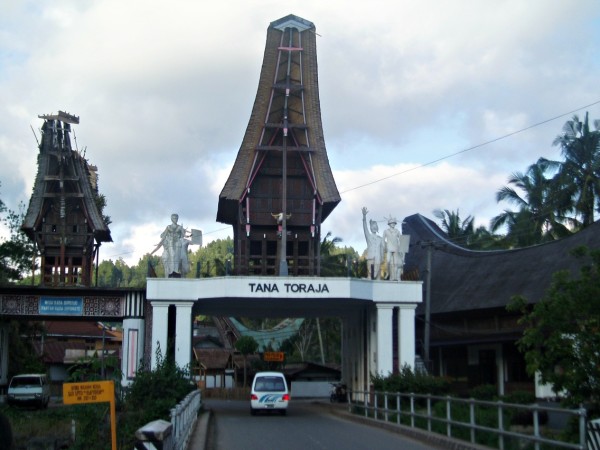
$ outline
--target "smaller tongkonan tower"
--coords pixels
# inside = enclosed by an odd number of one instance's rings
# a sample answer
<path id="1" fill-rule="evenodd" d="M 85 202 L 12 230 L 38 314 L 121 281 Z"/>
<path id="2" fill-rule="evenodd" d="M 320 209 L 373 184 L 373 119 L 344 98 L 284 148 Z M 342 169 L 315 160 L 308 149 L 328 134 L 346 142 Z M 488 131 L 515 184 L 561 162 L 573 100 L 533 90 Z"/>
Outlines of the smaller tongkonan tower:
<path id="1" fill-rule="evenodd" d="M 233 271 L 239 275 L 319 275 L 319 252 L 321 224 L 340 201 L 327 156 L 321 120 L 317 70 L 316 35 L 314 24 L 297 16 L 291 15 L 271 23 L 268 29 L 263 62 L 256 98 L 245 135 L 230 175 L 219 197 L 217 221 L 233 225 L 235 262 Z"/>
<path id="2" fill-rule="evenodd" d="M 38 157 L 38 169 L 33 191 L 23 224 L 22 229 L 34 243 L 41 258 L 41 286 L 91 286 L 94 259 L 102 242 L 112 242 L 106 218 L 102 214 L 104 199 L 98 194 L 97 179 L 97 168 L 89 164 L 80 152 L 72 149 L 70 136 L 71 124 L 79 124 L 79 117 L 61 111 L 57 114 L 38 116 L 45 121 L 42 126 L 42 134 Z"/>

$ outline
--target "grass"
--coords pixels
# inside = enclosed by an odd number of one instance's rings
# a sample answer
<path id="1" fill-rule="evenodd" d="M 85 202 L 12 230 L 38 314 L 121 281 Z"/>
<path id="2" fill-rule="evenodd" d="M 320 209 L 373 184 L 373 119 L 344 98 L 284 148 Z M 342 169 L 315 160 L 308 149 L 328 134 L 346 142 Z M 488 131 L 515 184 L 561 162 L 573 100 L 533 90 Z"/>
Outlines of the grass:
<path id="1" fill-rule="evenodd" d="M 10 423 L 14 441 L 16 448 L 25 448 L 30 440 L 35 438 L 42 439 L 47 439 L 50 441 L 66 441 L 70 440 L 71 428 L 71 419 L 63 407 L 57 408 L 53 407 L 45 410 L 39 410 L 31 408 L 11 407 L 7 405 L 0 405 L 0 412 L 6 416 Z"/>

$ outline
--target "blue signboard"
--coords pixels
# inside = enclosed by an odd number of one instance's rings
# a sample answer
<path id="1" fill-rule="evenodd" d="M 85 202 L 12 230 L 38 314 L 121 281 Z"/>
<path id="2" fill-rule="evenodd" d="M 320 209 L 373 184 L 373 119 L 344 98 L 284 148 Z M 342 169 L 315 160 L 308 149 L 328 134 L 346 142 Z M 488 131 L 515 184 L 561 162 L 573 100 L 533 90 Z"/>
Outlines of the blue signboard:
<path id="1" fill-rule="evenodd" d="M 74 297 L 63 298 L 59 297 L 40 297 L 39 312 L 41 314 L 56 315 L 65 315 L 70 316 L 75 315 L 79 316 L 82 315 L 83 309 L 83 299 Z"/>

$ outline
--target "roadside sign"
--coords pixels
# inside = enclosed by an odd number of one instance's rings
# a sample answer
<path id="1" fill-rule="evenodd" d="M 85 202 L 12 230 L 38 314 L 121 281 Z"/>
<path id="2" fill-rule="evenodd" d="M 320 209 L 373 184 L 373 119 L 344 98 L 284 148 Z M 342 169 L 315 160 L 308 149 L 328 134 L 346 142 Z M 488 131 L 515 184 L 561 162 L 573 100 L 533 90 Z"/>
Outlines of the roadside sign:
<path id="1" fill-rule="evenodd" d="M 263 356 L 263 360 L 265 361 L 272 362 L 283 362 L 284 360 L 284 352 L 264 352 Z"/>
<path id="2" fill-rule="evenodd" d="M 63 383 L 63 404 L 79 404 L 109 402 L 110 403 L 111 425 L 112 450 L 116 450 L 116 418 L 114 381 L 91 381 L 93 382 L 71 383 Z"/>
<path id="3" fill-rule="evenodd" d="M 64 404 L 96 403 L 99 402 L 109 402 L 114 400 L 114 381 L 94 381 L 96 382 L 72 383 L 63 383 L 63 400 Z"/>

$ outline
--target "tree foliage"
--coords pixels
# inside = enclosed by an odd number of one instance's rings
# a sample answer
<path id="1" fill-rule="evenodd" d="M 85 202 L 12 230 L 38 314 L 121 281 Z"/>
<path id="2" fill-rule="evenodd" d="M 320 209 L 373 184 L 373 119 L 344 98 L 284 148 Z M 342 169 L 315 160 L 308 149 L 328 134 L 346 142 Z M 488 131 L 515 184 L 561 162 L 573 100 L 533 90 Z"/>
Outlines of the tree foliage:
<path id="1" fill-rule="evenodd" d="M 243 356 L 244 361 L 244 365 L 243 386 L 246 386 L 247 378 L 247 356 L 256 352 L 258 348 L 259 344 L 253 337 L 249 336 L 241 336 L 235 343 L 235 347 Z"/>
<path id="2" fill-rule="evenodd" d="M 496 202 L 508 202 L 517 208 L 513 210 L 508 208 L 491 219 L 489 230 L 482 226 L 473 232 L 471 215 L 461 221 L 457 211 L 443 210 L 439 209 L 433 212 L 441 221 L 441 226 L 447 233 L 451 240 L 462 246 L 475 249 L 510 248 L 530 246 L 549 241 L 563 238 L 593 223 L 595 219 L 595 212 L 600 212 L 600 120 L 593 121 L 594 131 L 590 126 L 587 112 L 583 121 L 576 115 L 564 124 L 561 134 L 555 138 L 552 144 L 561 148 L 564 161 L 552 161 L 541 157 L 523 172 L 514 172 L 508 179 L 508 185 L 499 189 L 496 194 Z M 496 234 L 502 231 L 504 235 Z"/>
<path id="3" fill-rule="evenodd" d="M 519 322 L 525 326 L 525 331 L 522 337 L 517 343 L 519 349 L 524 353 L 528 372 L 532 375 L 538 371 L 543 383 L 552 383 L 555 393 L 566 393 L 567 399 L 575 405 L 588 400 L 598 407 L 600 400 L 600 250 L 589 251 L 584 248 L 579 248 L 573 252 L 582 261 L 579 277 L 575 278 L 567 271 L 557 272 L 546 295 L 530 309 L 524 297 L 515 297 L 508 308 L 512 311 L 520 311 L 523 315 Z"/>
<path id="4" fill-rule="evenodd" d="M 9 377 L 21 373 L 45 373 L 46 367 L 41 356 L 37 352 L 34 345 L 46 331 L 40 322 L 29 322 L 18 320 L 13 320 L 9 322 L 9 371 Z"/>
<path id="5" fill-rule="evenodd" d="M 555 181 L 557 186 L 563 194 L 568 196 L 571 208 L 576 214 L 583 227 L 588 226 L 594 222 L 594 211 L 599 210 L 600 190 L 600 120 L 594 120 L 595 131 L 590 131 L 588 112 L 582 122 L 577 115 L 563 125 L 563 133 L 554 140 L 553 145 L 560 146 L 565 161 L 561 164 L 560 171 Z"/>
<path id="6" fill-rule="evenodd" d="M 34 248 L 32 243 L 28 238 L 21 230 L 21 226 L 25 212 L 25 206 L 21 201 L 18 211 L 13 211 L 7 208 L 4 203 L 0 199 L 0 214 L 6 214 L 0 217 L 0 221 L 9 230 L 9 239 L 0 238 L 0 285 L 13 284 L 22 279 L 25 273 L 30 272 L 32 268 L 34 253 Z"/>
<path id="7" fill-rule="evenodd" d="M 139 426 L 156 419 L 169 420 L 170 410 L 188 394 L 195 389 L 195 385 L 191 382 L 190 374 L 187 367 L 181 368 L 171 359 L 163 357 L 159 346 L 156 352 L 156 366 L 152 371 L 143 366 L 137 373 L 128 390 L 125 400 L 125 408 L 129 412 L 140 416 L 137 422 Z"/>

